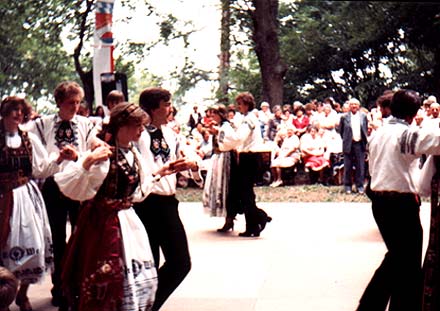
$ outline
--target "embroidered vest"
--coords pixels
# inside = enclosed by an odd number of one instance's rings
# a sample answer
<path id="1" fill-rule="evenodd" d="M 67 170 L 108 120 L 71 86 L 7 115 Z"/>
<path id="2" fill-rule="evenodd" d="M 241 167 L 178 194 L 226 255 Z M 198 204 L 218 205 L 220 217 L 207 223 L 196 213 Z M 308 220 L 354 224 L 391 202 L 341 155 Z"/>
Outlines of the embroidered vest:
<path id="1" fill-rule="evenodd" d="M 133 153 L 135 158 L 133 166 L 130 165 L 121 151 L 117 147 L 110 160 L 110 170 L 98 192 L 98 196 L 108 199 L 126 199 L 130 197 L 139 184 L 140 178 L 138 171 L 139 169 L 139 164 L 135 153 Z"/>

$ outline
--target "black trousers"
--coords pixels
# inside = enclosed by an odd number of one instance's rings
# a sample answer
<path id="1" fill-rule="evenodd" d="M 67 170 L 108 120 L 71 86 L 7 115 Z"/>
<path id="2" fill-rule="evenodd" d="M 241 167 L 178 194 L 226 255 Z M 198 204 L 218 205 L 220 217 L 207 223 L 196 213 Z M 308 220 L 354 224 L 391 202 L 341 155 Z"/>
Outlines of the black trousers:
<path id="1" fill-rule="evenodd" d="M 382 193 L 372 192 L 372 209 L 375 220 L 388 250 L 383 261 L 374 274 L 361 299 L 358 311 L 384 311 L 389 301 L 390 303 L 389 311 L 416 311 L 421 310 L 421 299 L 423 279 L 421 266 L 423 234 L 419 214 L 419 199 L 413 194 Z"/>
<path id="2" fill-rule="evenodd" d="M 353 164 L 356 168 L 355 173 L 355 184 L 358 190 L 364 187 L 365 171 L 365 153 L 364 148 L 361 142 L 352 142 L 351 153 L 344 153 L 344 186 L 351 188 L 352 184 L 352 180 Z"/>
<path id="3" fill-rule="evenodd" d="M 238 190 L 238 196 L 239 203 L 235 203 L 239 206 L 241 206 L 244 212 L 246 223 L 246 231 L 258 231 L 260 222 L 268 216 L 263 210 L 258 208 L 256 204 L 256 196 L 254 190 L 254 184 L 256 180 L 258 169 L 258 164 L 259 154 L 250 152 L 247 153 L 240 153 L 237 174 L 237 182 L 236 186 Z"/>
<path id="4" fill-rule="evenodd" d="M 159 309 L 183 280 L 189 272 L 191 268 L 191 263 L 186 233 L 178 212 L 178 205 L 179 201 L 173 196 L 164 196 L 151 194 L 141 203 L 135 204 L 134 208 L 145 227 L 147 231 L 151 248 L 158 271 L 158 288 L 156 294 L 156 298 L 152 310 L 155 311 Z M 160 248 L 165 258 L 163 265 L 159 267 L 160 259 Z"/>
<path id="5" fill-rule="evenodd" d="M 66 233 L 67 217 L 69 217 L 71 228 L 71 233 L 74 230 L 79 212 L 80 202 L 72 200 L 62 194 L 52 176 L 45 180 L 42 190 L 42 193 L 45 203 L 52 235 L 54 256 L 54 269 L 52 275 L 52 281 L 53 285 L 52 294 L 60 296 L 61 294 L 61 284 L 62 262 L 63 257 L 66 247 Z"/>

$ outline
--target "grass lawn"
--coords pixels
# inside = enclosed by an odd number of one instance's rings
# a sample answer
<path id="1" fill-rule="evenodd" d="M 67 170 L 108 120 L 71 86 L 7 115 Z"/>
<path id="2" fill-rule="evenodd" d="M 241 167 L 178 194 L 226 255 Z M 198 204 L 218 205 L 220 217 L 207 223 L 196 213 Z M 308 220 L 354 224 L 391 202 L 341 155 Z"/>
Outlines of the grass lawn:
<path id="1" fill-rule="evenodd" d="M 352 194 L 345 194 L 342 186 L 305 185 L 299 185 L 297 186 L 283 186 L 274 188 L 266 186 L 259 186 L 254 188 L 257 198 L 257 202 L 371 202 L 366 195 Z M 177 198 L 182 202 L 200 202 L 202 199 L 202 189 L 190 187 L 186 188 L 177 188 Z"/>
<path id="2" fill-rule="evenodd" d="M 254 187 L 257 198 L 257 202 L 359 202 L 365 202 L 369 203 L 370 201 L 366 195 L 360 195 L 355 193 L 351 194 L 346 194 L 343 190 L 343 186 L 304 185 L 299 185 L 295 186 L 283 186 L 274 188 L 266 186 L 260 186 Z M 177 198 L 182 202 L 202 202 L 202 191 L 204 190 L 194 187 L 188 187 L 186 188 L 177 188 Z M 430 202 L 430 197 L 422 198 L 422 202 Z"/>

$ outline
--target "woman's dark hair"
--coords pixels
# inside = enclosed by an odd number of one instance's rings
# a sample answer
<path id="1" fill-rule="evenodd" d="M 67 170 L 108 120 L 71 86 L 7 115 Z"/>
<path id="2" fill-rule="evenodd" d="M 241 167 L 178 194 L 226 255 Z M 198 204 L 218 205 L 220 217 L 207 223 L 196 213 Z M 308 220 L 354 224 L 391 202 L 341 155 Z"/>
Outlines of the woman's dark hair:
<path id="1" fill-rule="evenodd" d="M 26 122 L 28 121 L 30 117 L 32 112 L 32 108 L 30 104 L 24 99 L 17 96 L 8 96 L 1 102 L 0 111 L 0 116 L 3 117 L 7 117 L 14 110 L 21 106 L 23 114 L 23 121 Z"/>
<path id="2" fill-rule="evenodd" d="M 421 98 L 418 93 L 412 90 L 400 89 L 393 95 L 390 107 L 391 109 L 391 113 L 394 117 L 402 119 L 413 118 L 417 113 L 421 106 L 422 102 Z"/>
<path id="3" fill-rule="evenodd" d="M 171 93 L 167 90 L 160 87 L 151 87 L 143 90 L 140 95 L 139 100 L 139 106 L 149 114 L 151 114 L 151 111 L 155 109 L 159 108 L 160 103 L 162 100 L 166 102 L 170 100 L 171 98 Z"/>
<path id="4" fill-rule="evenodd" d="M 212 111 L 212 112 L 218 114 L 223 122 L 228 120 L 228 111 L 225 106 L 226 105 L 221 104 L 217 104 L 213 106 L 208 109 Z"/>
<path id="5" fill-rule="evenodd" d="M 118 104 L 111 110 L 110 119 L 108 127 L 108 132 L 114 137 L 117 133 L 120 128 L 127 125 L 137 125 L 146 124 L 148 121 L 148 116 L 145 111 L 142 110 L 139 106 L 132 103 L 125 102 Z"/>
<path id="6" fill-rule="evenodd" d="M 303 113 L 304 114 L 305 114 L 305 110 L 304 106 L 298 106 L 294 111 L 294 115 L 296 115 L 298 111 L 302 111 Z"/>
<path id="7" fill-rule="evenodd" d="M 101 106 L 97 106 L 95 110 L 94 116 L 100 117 L 104 118 L 105 116 L 104 108 Z"/>

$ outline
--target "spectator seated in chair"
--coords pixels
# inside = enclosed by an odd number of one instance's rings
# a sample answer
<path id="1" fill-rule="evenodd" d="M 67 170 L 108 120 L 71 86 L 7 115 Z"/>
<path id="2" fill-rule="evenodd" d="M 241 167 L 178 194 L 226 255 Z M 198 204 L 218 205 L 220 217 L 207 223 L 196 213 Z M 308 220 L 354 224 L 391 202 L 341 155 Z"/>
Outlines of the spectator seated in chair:
<path id="1" fill-rule="evenodd" d="M 306 133 L 301 138 L 300 142 L 302 157 L 304 162 L 305 168 L 309 170 L 311 183 L 316 183 L 320 180 L 325 183 L 324 176 L 325 168 L 329 167 L 330 164 L 328 159 L 325 156 L 325 152 L 326 148 L 324 139 L 318 134 L 319 128 L 314 125 L 310 125 Z"/>
<path id="2" fill-rule="evenodd" d="M 299 138 L 295 134 L 295 130 L 293 126 L 287 127 L 287 134 L 278 150 L 275 151 L 274 157 L 271 163 L 271 170 L 274 177 L 271 187 L 277 187 L 283 184 L 282 177 L 282 168 L 293 168 L 300 160 L 300 142 Z"/>
<path id="3" fill-rule="evenodd" d="M 344 163 L 344 155 L 342 149 L 342 139 L 338 133 L 334 130 L 329 131 L 324 131 L 322 136 L 325 142 L 326 148 L 325 157 L 329 160 L 330 164 L 329 178 L 329 183 L 335 185 L 343 185 Z"/>

